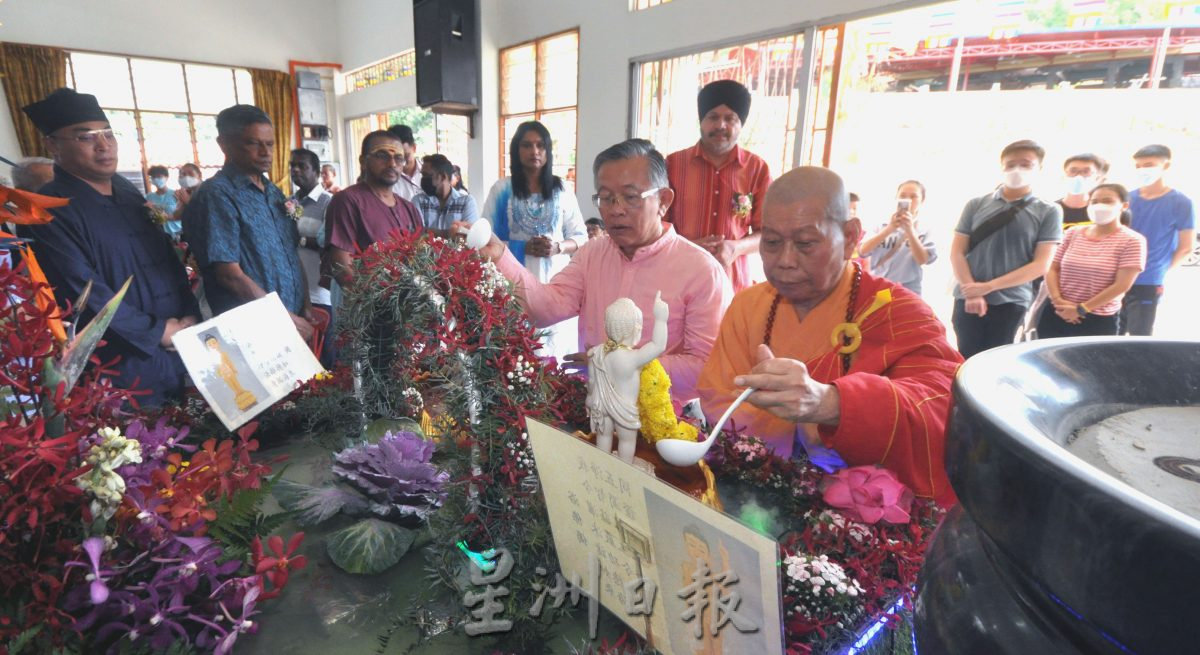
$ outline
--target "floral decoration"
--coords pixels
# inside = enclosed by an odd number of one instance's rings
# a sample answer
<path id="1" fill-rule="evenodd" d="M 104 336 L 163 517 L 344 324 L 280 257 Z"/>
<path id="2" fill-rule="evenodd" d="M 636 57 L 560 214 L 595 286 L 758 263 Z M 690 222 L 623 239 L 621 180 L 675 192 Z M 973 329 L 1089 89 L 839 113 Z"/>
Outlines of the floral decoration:
<path id="1" fill-rule="evenodd" d="M 286 199 L 284 205 L 286 215 L 293 220 L 297 221 L 304 216 L 304 209 L 301 203 L 293 199 Z"/>
<path id="2" fill-rule="evenodd" d="M 333 469 L 336 476 L 367 496 L 369 509 L 373 514 L 401 523 L 417 525 L 443 504 L 447 495 L 444 489 L 450 475 L 430 463 L 434 448 L 433 442 L 413 433 L 414 432 L 387 432 L 376 444 L 365 444 L 343 450 L 335 455 Z"/>
<path id="3" fill-rule="evenodd" d="M 859 466 L 840 470 L 828 477 L 823 494 L 824 501 L 833 508 L 840 509 L 850 520 L 871 524 L 883 521 L 894 524 L 906 524 L 912 519 L 909 512 L 913 501 L 913 493 L 889 470 L 875 466 Z"/>
<path id="4" fill-rule="evenodd" d="M 893 487 L 894 475 L 878 467 L 857 467 L 829 475 L 801 456 L 786 460 L 773 454 L 759 438 L 727 433 L 710 454 L 709 462 L 720 484 L 733 482 L 751 485 L 767 495 L 765 504 L 779 509 L 783 515 L 778 535 L 783 550 L 785 631 L 787 655 L 805 655 L 824 652 L 853 640 L 857 628 L 884 615 L 898 598 L 909 602 L 926 547 L 945 513 L 932 500 L 913 497 L 910 490 Z M 849 480 L 871 480 L 900 506 L 907 497 L 907 519 L 898 523 L 883 521 L 867 524 L 846 510 L 832 507 L 821 490 L 833 489 L 835 484 L 849 486 Z M 887 515 L 900 519 L 896 506 Z M 840 500 L 840 490 L 833 497 Z"/>
<path id="5" fill-rule="evenodd" d="M 148 201 L 145 205 L 147 217 L 151 222 L 157 226 L 161 227 L 165 226 L 171 217 L 167 212 L 157 205 Z"/>
<path id="6" fill-rule="evenodd" d="M 0 282 L 8 291 L 0 300 L 0 421 L 0 572 L 0 652 L 230 652 L 239 636 L 257 629 L 257 604 L 266 579 L 254 569 L 243 544 L 280 526 L 282 518 L 263 516 L 258 507 L 269 486 L 270 465 L 250 459 L 257 446 L 248 429 L 234 438 L 198 440 L 178 412 L 152 422 L 128 413 L 129 392 L 115 389 L 104 379 L 113 373 L 103 361 L 84 374 L 68 391 L 60 359 L 67 345 L 55 338 L 48 325 L 57 310 L 43 308 L 34 300 L 41 289 L 21 272 L 0 266 Z"/>
<path id="7" fill-rule="evenodd" d="M 754 193 L 735 193 L 732 200 L 733 206 L 733 214 L 739 218 L 745 218 L 749 216 L 753 210 Z"/>

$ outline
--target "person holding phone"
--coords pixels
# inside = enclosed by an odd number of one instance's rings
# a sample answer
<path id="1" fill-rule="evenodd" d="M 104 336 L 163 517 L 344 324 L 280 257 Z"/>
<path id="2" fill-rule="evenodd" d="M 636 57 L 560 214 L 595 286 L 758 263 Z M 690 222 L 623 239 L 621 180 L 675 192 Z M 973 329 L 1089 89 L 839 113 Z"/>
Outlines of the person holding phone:
<path id="1" fill-rule="evenodd" d="M 897 201 L 896 210 L 887 223 L 883 224 L 877 232 L 862 242 L 859 251 L 862 256 L 867 257 L 873 274 L 896 282 L 919 295 L 922 287 L 923 267 L 937 260 L 936 248 L 927 230 L 918 225 L 918 215 L 926 194 L 925 187 L 918 180 L 907 180 L 899 185 L 896 193 Z"/>

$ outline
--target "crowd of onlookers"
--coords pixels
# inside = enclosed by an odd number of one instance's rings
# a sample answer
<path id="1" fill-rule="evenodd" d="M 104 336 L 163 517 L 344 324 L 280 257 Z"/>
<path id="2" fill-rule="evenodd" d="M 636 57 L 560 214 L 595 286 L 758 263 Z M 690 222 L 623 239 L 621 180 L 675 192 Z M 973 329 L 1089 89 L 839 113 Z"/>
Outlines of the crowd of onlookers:
<path id="1" fill-rule="evenodd" d="M 354 255 L 400 229 L 451 237 L 485 217 L 522 273 L 498 264 L 508 277 L 550 287 L 590 240 L 616 245 L 614 260 L 578 282 L 630 295 L 637 285 L 674 285 L 679 273 L 664 267 L 662 279 L 620 278 L 620 267 L 640 261 L 675 236 L 711 257 L 724 285 L 736 293 L 755 284 L 746 261 L 760 251 L 770 173 L 765 161 L 736 144 L 750 108 L 750 93 L 739 83 L 723 80 L 706 85 L 697 96 L 700 138 L 695 145 L 663 157 L 645 140 L 622 143 L 624 159 L 647 160 L 653 173 L 661 160 L 664 179 L 600 188 L 601 156 L 594 167 L 599 192 L 591 198 L 601 218 L 585 219 L 575 195 L 553 171 L 553 140 L 547 128 L 536 120 L 520 124 L 511 138 L 509 174 L 494 182 L 481 205 L 463 186 L 460 170 L 441 153 L 418 156 L 413 131 L 402 124 L 369 133 L 358 146 L 358 179 L 340 188 L 336 170 L 305 148 L 290 151 L 291 195 L 286 194 L 269 179 L 276 128 L 263 110 L 246 104 L 229 107 L 217 116 L 217 142 L 225 155 L 225 165 L 206 180 L 193 162 L 178 167 L 179 189 L 170 189 L 168 168 L 149 166 L 147 195 L 116 173 L 117 140 L 95 97 L 63 89 L 24 109 L 43 133 L 53 159 L 27 159 L 13 170 L 15 186 L 73 199 L 51 223 L 22 230 L 33 241 L 61 298 L 76 298 L 88 281 L 98 282 L 90 296 L 97 303 L 127 276 L 136 280 L 110 330 L 108 354 L 122 356 L 122 378 L 166 394 L 182 385 L 186 376 L 172 351 L 171 336 L 207 316 L 275 292 L 289 312 L 297 329 L 330 364 L 335 356 L 330 338 L 342 289 L 352 281 Z M 1191 199 L 1167 184 L 1172 152 L 1164 145 L 1149 145 L 1132 154 L 1138 175 L 1127 187 L 1106 179 L 1108 162 L 1090 153 L 1071 156 L 1063 164 L 1068 193 L 1054 201 L 1038 197 L 1031 183 L 1046 153 L 1033 141 L 1015 141 L 1000 152 L 999 185 L 964 206 L 948 254 L 955 280 L 952 325 L 964 357 L 1012 341 L 1022 331 L 1040 336 L 1151 334 L 1166 272 L 1191 253 L 1196 215 Z M 849 193 L 849 229 L 859 236 L 847 254 L 867 271 L 921 295 L 923 270 L 940 256 L 921 215 L 927 188 L 916 179 L 897 186 L 895 210 L 886 223 L 863 231 L 855 214 L 857 197 Z M 591 310 L 579 299 L 574 306 L 547 312 L 530 300 L 526 309 L 549 331 L 543 352 L 577 364 L 603 325 L 587 325 Z M 171 241 L 186 244 L 186 261 L 195 263 L 201 282 L 198 304 Z M 706 357 L 718 325 L 684 331 L 698 340 L 680 347 Z M 657 197 L 658 220 L 635 226 L 624 218 Z M 148 202 L 165 221 L 144 220 Z"/>
<path id="2" fill-rule="evenodd" d="M 1109 162 L 1092 152 L 1072 155 L 1062 163 L 1067 193 L 1053 202 L 1037 196 L 1031 182 L 1042 167 L 1045 151 L 1033 141 L 1017 141 L 1005 147 L 1000 156 L 1002 181 L 993 192 L 968 201 L 955 228 L 949 255 L 955 281 L 953 323 L 960 351 L 966 356 L 1010 342 L 1023 331 L 1028 336 L 1047 337 L 1124 334 L 1150 336 L 1167 272 L 1188 257 L 1194 244 L 1195 210 L 1192 200 L 1166 182 L 1172 154 L 1167 145 L 1149 145 L 1132 154 L 1137 177 L 1126 186 L 1108 179 Z M 918 218 L 926 190 L 918 180 L 907 180 L 896 191 L 897 206 L 889 221 L 864 237 L 857 249 L 873 271 L 920 293 L 923 267 L 934 262 L 938 255 L 928 228 Z"/>

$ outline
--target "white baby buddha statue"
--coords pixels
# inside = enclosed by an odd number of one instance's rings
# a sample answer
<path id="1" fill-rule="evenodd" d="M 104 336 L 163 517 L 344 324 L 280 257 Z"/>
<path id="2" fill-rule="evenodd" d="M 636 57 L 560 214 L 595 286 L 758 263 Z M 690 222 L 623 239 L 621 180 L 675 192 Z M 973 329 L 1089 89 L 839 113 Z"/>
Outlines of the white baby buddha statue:
<path id="1" fill-rule="evenodd" d="M 592 348 L 588 353 L 588 389 L 587 404 L 592 428 L 596 435 L 596 446 L 605 452 L 611 452 L 614 430 L 618 439 L 618 455 L 625 462 L 633 464 L 638 430 L 641 426 L 638 409 L 641 369 L 665 351 L 667 343 L 667 321 L 670 308 L 658 292 L 654 304 L 654 322 L 652 340 L 640 348 L 635 348 L 642 335 L 642 312 L 630 298 L 618 298 L 605 311 L 605 328 L 608 339 L 604 344 Z"/>

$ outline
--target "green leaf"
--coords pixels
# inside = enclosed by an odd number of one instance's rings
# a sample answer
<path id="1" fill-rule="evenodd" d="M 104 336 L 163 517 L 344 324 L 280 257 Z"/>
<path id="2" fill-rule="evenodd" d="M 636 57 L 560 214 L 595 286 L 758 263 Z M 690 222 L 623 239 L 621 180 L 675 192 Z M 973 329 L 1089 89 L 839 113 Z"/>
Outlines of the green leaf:
<path id="1" fill-rule="evenodd" d="M 363 516 L 368 510 L 368 500 L 357 492 L 340 487 L 331 485 L 316 487 L 281 479 L 274 485 L 272 492 L 282 508 L 290 512 L 296 512 L 296 521 L 305 526 L 316 525 L 332 517 L 340 512 L 344 512 L 351 516 Z"/>
<path id="2" fill-rule="evenodd" d="M 32 627 L 20 633 L 7 643 L 6 650 L 12 655 L 19 655 L 30 645 L 41 630 L 43 626 L 39 624 Z"/>
<path id="3" fill-rule="evenodd" d="M 59 362 L 55 363 L 55 371 L 66 383 L 65 392 L 69 393 L 82 373 L 91 355 L 112 321 L 120 304 L 132 281 L 130 276 L 115 295 L 107 302 L 84 329 L 77 332 L 75 338 L 63 353 Z M 80 298 L 85 300 L 88 290 Z"/>
<path id="4" fill-rule="evenodd" d="M 265 537 L 281 527 L 290 518 L 291 512 L 284 512 L 267 515 L 262 514 L 262 505 L 274 486 L 279 482 L 286 466 L 270 478 L 264 480 L 258 489 L 242 489 L 235 491 L 231 499 L 222 499 L 213 505 L 218 517 L 209 523 L 209 535 L 221 543 L 224 548 L 224 561 L 243 558 L 255 536 Z"/>
<path id="5" fill-rule="evenodd" d="M 357 574 L 374 574 L 382 572 L 397 563 L 413 544 L 416 536 L 416 532 L 388 522 L 376 519 L 365 519 L 351 526 L 328 535 L 326 539 L 327 551 L 334 563 L 347 572 Z"/>

